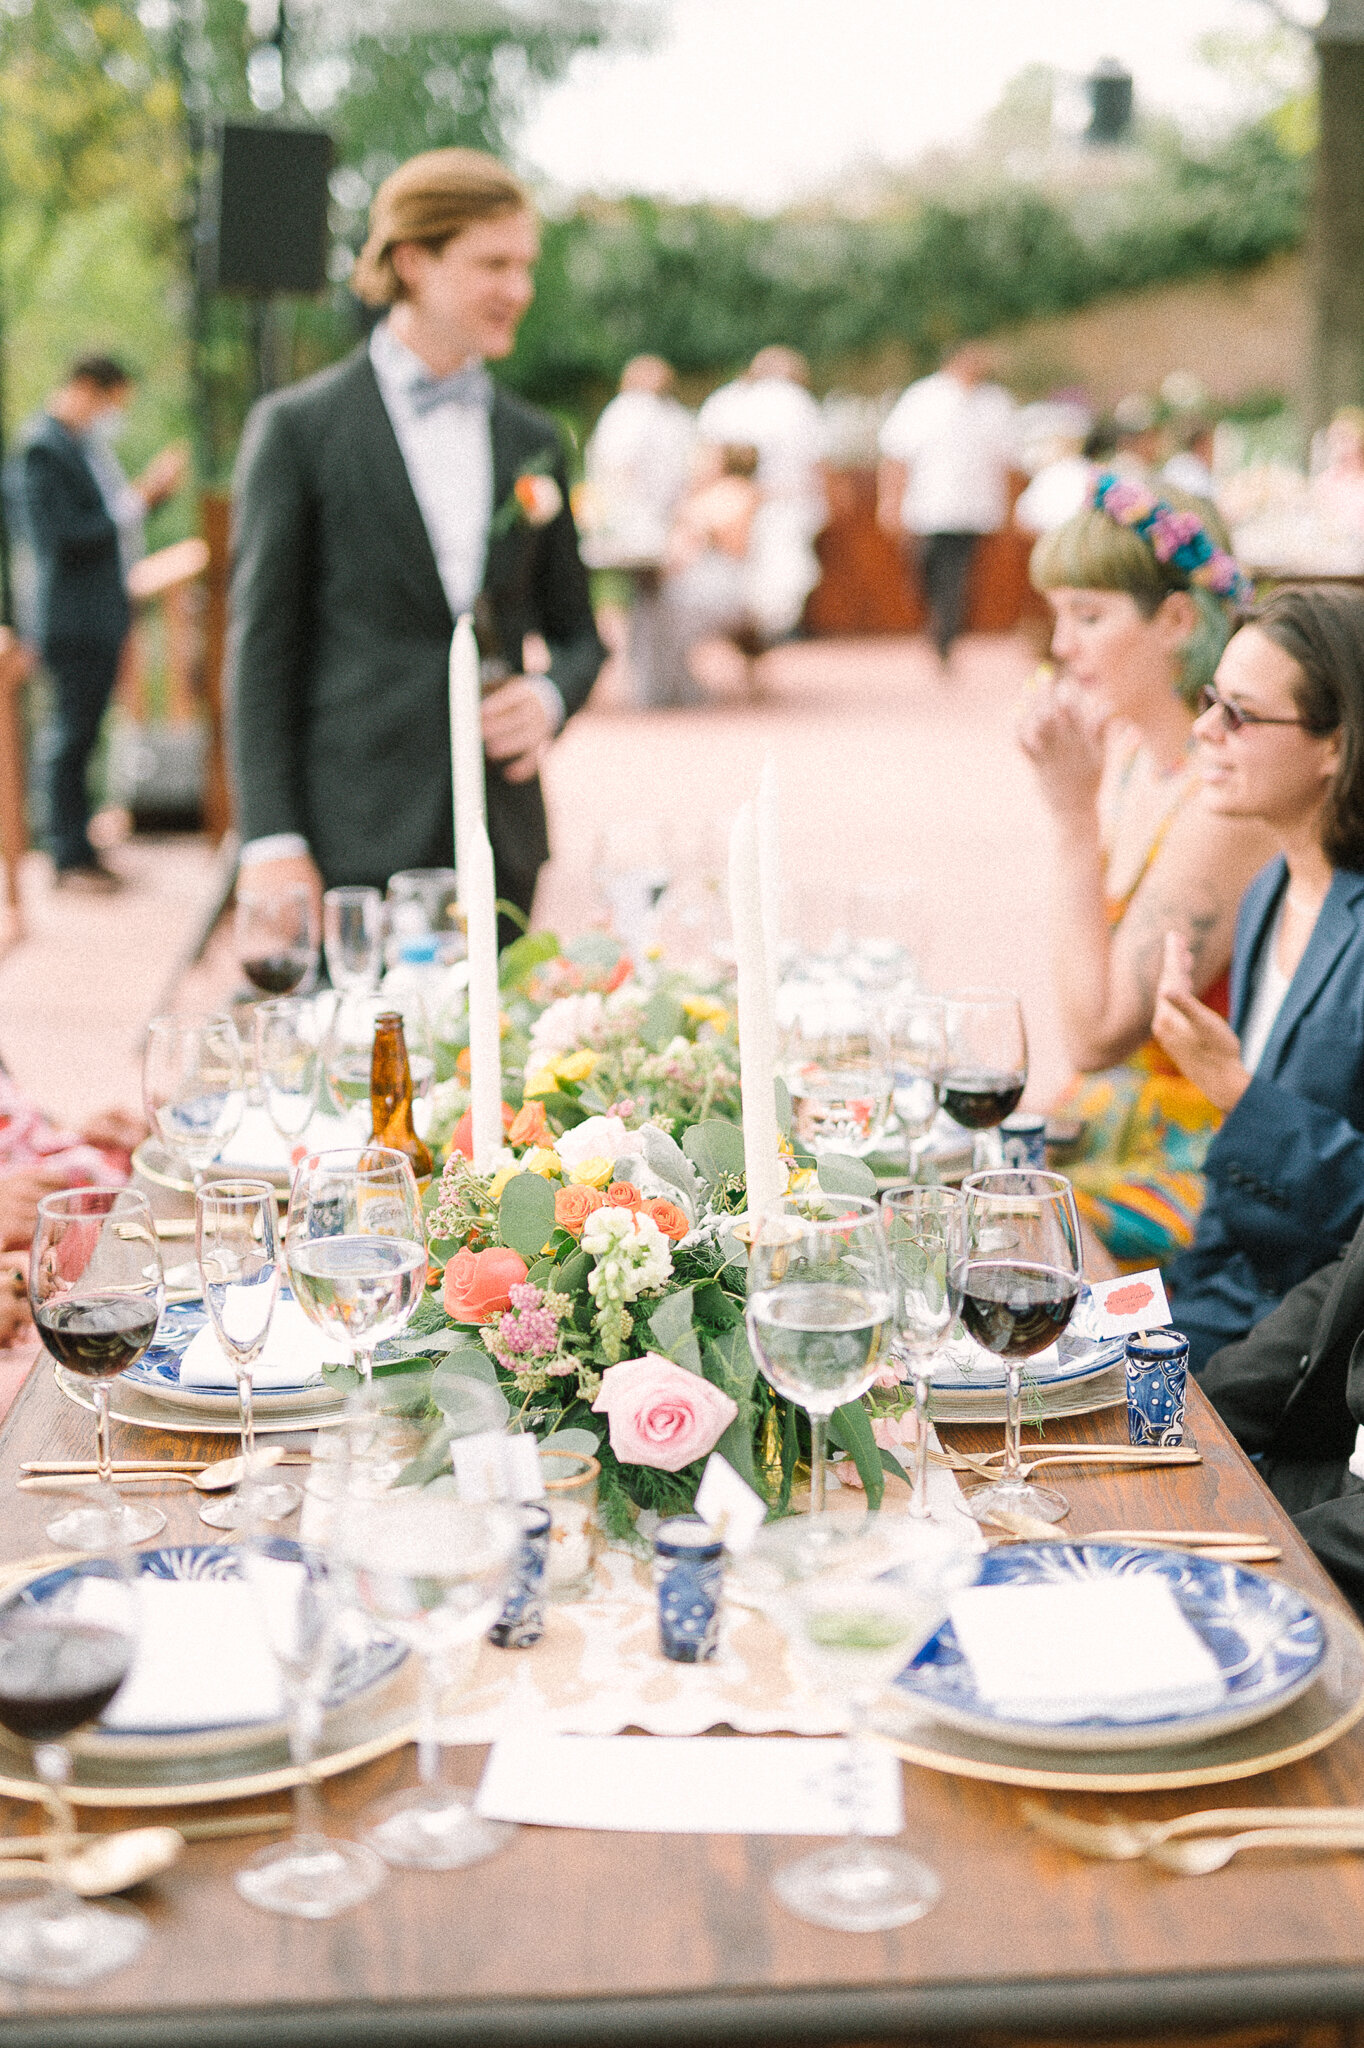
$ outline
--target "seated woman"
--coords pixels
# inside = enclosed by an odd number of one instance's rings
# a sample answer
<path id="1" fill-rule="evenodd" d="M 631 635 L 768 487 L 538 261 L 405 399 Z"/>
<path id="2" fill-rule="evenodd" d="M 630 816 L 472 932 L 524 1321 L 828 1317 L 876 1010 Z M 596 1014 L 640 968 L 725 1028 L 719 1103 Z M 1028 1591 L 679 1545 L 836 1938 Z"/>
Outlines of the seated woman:
<path id="1" fill-rule="evenodd" d="M 1232 970 L 1230 1024 L 1195 997 L 1186 940 L 1171 934 L 1152 1028 L 1168 1055 L 1225 1118 L 1204 1162 L 1209 1191 L 1192 1246 L 1166 1275 L 1176 1325 L 1190 1336 L 1190 1363 L 1197 1371 L 1216 1349 L 1242 1336 L 1295 1286 L 1341 1249 L 1364 1214 L 1364 597 L 1305 587 L 1281 592 L 1255 613 L 1228 646 L 1197 727 L 1204 806 L 1215 817 L 1260 823 L 1272 832 L 1280 852 L 1248 890 L 1238 920 Z"/>
<path id="2" fill-rule="evenodd" d="M 1270 835 L 1253 823 L 1214 815 L 1199 804 L 1192 741 L 1196 702 L 1232 632 L 1231 602 L 1243 586 L 1213 511 L 1173 493 L 1168 501 L 1111 474 L 1097 477 L 1089 507 L 1036 543 L 1031 578 L 1052 603 L 1060 680 L 1042 683 L 1028 703 L 1019 732 L 1057 831 L 1053 895 L 1055 978 L 1069 1050 L 1080 1075 L 1056 1107 L 1059 1115 L 1080 1120 L 1086 1130 L 1078 1157 L 1068 1167 L 1088 1229 L 1124 1268 L 1151 1266 L 1189 1244 L 1203 1193 L 1201 1166 L 1220 1117 L 1211 1103 L 1176 1070 L 1149 1037 L 1165 933 L 1176 929 L 1190 946 L 1194 985 L 1210 1004 L 1223 1006 L 1237 906 L 1246 884 L 1272 851 Z"/>

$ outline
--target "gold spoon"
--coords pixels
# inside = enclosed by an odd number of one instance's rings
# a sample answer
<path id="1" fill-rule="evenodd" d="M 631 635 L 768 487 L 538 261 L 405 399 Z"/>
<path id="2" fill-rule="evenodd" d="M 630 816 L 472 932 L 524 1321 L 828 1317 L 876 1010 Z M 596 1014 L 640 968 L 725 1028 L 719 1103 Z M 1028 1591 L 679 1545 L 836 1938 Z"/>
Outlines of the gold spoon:
<path id="1" fill-rule="evenodd" d="M 1318 1832 L 1364 1829 L 1364 1808 L 1263 1808 L 1198 1810 L 1161 1823 L 1121 1820 L 1094 1823 L 1050 1808 L 1035 1800 L 1023 1800 L 1019 1806 L 1029 1826 L 1082 1855 L 1102 1860 L 1131 1861 L 1140 1859 L 1161 1845 L 1182 1837 L 1237 1830 L 1270 1830 L 1311 1828 Z"/>
<path id="2" fill-rule="evenodd" d="M 163 1826 L 117 1832 L 90 1840 L 57 1863 L 59 1878 L 81 1897 L 97 1897 L 129 1889 L 164 1871 L 177 1861 L 186 1847 L 184 1836 L 174 1828 Z M 35 1879 L 40 1872 L 32 1860 L 0 1860 L 0 1879 Z"/>
<path id="3" fill-rule="evenodd" d="M 1147 1860 L 1176 1874 L 1193 1876 L 1209 1874 L 1223 1867 L 1244 1850 L 1259 1848 L 1288 1848 L 1319 1849 L 1335 1852 L 1364 1849 L 1364 1829 L 1349 1830 L 1318 1827 L 1256 1829 L 1226 1836 L 1166 1842 L 1153 1845 L 1147 1852 Z"/>
<path id="4" fill-rule="evenodd" d="M 141 1471 L 115 1471 L 111 1474 L 115 1484 L 123 1485 L 135 1481 L 177 1482 L 186 1484 L 205 1494 L 226 1491 L 241 1483 L 246 1475 L 246 1459 L 238 1456 L 216 1461 L 197 1473 L 163 1470 Z M 22 1491 L 58 1492 L 99 1484 L 99 1473 L 83 1473 L 25 1475 L 16 1483 Z M 256 1466 L 268 1468 L 281 1462 L 285 1454 L 278 1445 L 259 1448 L 255 1454 Z"/>

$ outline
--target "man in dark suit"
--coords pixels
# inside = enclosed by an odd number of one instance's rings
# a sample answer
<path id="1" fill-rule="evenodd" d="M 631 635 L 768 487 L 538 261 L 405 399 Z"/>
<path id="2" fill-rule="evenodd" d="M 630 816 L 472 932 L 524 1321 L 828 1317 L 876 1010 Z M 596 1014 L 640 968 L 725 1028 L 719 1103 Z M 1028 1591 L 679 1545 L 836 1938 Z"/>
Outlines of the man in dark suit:
<path id="1" fill-rule="evenodd" d="M 7 481 L 18 524 L 31 545 L 36 571 L 33 634 L 51 680 L 54 716 L 44 742 L 50 845 L 58 882 L 102 891 L 119 887 L 119 877 L 102 863 L 88 835 L 87 767 L 117 676 L 120 653 L 130 620 L 126 572 L 141 551 L 141 525 L 146 512 L 180 488 L 187 464 L 183 449 L 164 449 L 133 484 L 123 475 L 111 448 L 132 390 L 128 370 L 110 358 L 94 356 L 79 360 L 22 437 Z"/>
<path id="2" fill-rule="evenodd" d="M 447 675 L 454 619 L 474 609 L 485 666 L 483 717 L 488 822 L 500 893 L 529 913 L 537 872 L 549 852 L 538 765 L 564 718 L 583 705 L 603 659 L 570 512 L 563 454 L 554 422 L 493 387 L 482 363 L 507 356 L 532 295 L 539 234 L 526 192 L 498 163 L 474 151 L 439 150 L 410 161 L 380 187 L 353 282 L 365 299 L 391 309 L 366 345 L 341 364 L 262 402 L 249 419 L 238 467 L 229 667 L 244 873 L 257 893 L 358 883 L 382 886 L 397 869 L 451 864 L 453 832 Z M 548 675 L 520 674 L 527 635 L 548 643 Z"/>
<path id="3" fill-rule="evenodd" d="M 1364 1618 L 1364 1484 L 1350 1466 L 1364 1464 L 1357 1448 L 1364 1416 L 1364 1228 L 1362 1224 L 1343 1253 L 1299 1284 L 1247 1336 L 1212 1356 L 1200 1385 L 1245 1450 L 1260 1459 L 1260 1473 L 1353 1606 Z"/>

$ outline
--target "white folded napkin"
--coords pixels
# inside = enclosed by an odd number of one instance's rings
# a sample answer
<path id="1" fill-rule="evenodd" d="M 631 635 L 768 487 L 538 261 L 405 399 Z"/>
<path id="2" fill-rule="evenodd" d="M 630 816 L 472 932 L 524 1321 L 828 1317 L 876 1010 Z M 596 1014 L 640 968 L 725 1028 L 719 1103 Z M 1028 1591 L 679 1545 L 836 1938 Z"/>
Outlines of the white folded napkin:
<path id="1" fill-rule="evenodd" d="M 1132 1723 L 1176 1712 L 1211 1711 L 1225 1700 L 1225 1686 L 1215 1659 L 1186 1620 L 1165 1580 L 1151 1574 L 1058 1584 L 967 1587 L 953 1597 L 949 1618 L 982 1696 L 1005 1718 L 1058 1724 L 1098 1717 Z"/>
<path id="2" fill-rule="evenodd" d="M 270 1331 L 263 1353 L 252 1368 L 253 1386 L 265 1390 L 289 1388 L 320 1382 L 323 1364 L 346 1364 L 349 1356 L 345 1347 L 326 1337 L 310 1323 L 296 1302 L 280 1298 L 276 1303 Z M 179 1375 L 180 1387 L 235 1390 L 237 1382 L 234 1368 L 219 1343 L 210 1322 L 194 1335 L 181 1357 Z"/>
<path id="3" fill-rule="evenodd" d="M 285 1694 L 269 1638 L 290 1639 L 304 1566 L 281 1560 L 261 1560 L 262 1587 L 239 1580 L 174 1580 L 141 1575 L 137 1582 L 137 1643 L 130 1675 L 99 1720 L 104 1729 L 165 1732 L 277 1721 L 287 1714 Z M 90 1578 L 81 1582 L 74 1605 L 76 1613 L 91 1619 L 110 1618 L 108 1582 Z"/>

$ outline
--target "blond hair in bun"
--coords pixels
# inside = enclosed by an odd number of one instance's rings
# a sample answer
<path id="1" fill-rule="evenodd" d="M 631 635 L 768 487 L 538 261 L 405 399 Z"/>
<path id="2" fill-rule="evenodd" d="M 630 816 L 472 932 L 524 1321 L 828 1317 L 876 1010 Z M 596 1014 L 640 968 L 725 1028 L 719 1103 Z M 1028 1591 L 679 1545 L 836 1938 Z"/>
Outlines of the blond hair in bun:
<path id="1" fill-rule="evenodd" d="M 355 264 L 350 285 L 370 306 L 390 306 L 406 295 L 392 263 L 392 249 L 401 242 L 416 242 L 436 252 L 476 222 L 533 210 L 527 189 L 495 158 L 476 150 L 449 148 L 422 153 L 399 167 L 378 188 L 371 207 L 369 236 Z"/>

